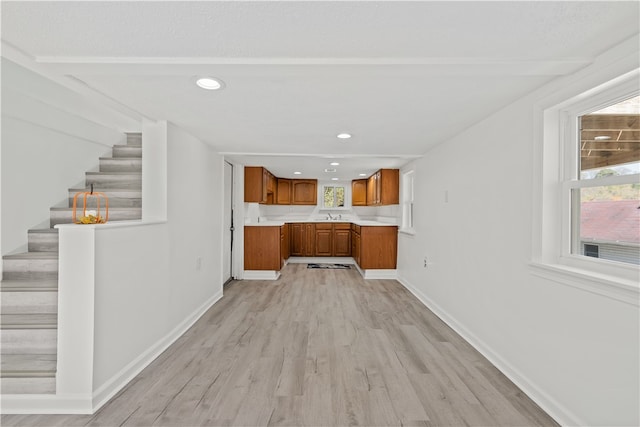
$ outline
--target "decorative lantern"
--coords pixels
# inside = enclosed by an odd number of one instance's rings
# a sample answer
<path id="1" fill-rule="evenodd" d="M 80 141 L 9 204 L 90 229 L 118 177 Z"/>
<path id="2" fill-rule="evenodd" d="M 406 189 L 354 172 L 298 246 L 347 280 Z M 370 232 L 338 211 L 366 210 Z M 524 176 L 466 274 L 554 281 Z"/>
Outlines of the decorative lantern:
<path id="1" fill-rule="evenodd" d="M 109 209 L 108 204 L 108 197 L 103 193 L 93 191 L 93 184 L 91 184 L 91 192 L 79 192 L 74 195 L 73 201 L 72 222 L 78 224 L 95 224 L 106 223 L 108 220 L 108 213 Z M 82 198 L 82 206 L 81 215 L 78 217 L 78 199 Z M 104 209 L 104 216 L 101 210 L 103 205 Z M 87 204 L 91 205 L 89 209 L 87 209 Z M 95 205 L 95 209 L 91 204 Z"/>

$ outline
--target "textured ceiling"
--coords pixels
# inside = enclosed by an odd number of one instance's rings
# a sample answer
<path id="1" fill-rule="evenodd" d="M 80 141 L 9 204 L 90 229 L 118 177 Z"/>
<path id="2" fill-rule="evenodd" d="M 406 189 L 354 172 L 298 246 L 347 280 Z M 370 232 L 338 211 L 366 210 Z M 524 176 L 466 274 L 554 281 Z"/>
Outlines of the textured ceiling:
<path id="1" fill-rule="evenodd" d="M 261 162 L 283 177 L 301 163 L 300 155 L 349 156 L 349 167 L 339 168 L 340 178 L 349 180 L 362 170 L 371 171 L 373 157 L 379 166 L 395 166 L 427 150 L 553 78 L 578 70 L 611 46 L 639 33 L 638 2 L 190 2 L 20 2 L 2 1 L 2 37 L 4 45 L 26 54 L 38 67 L 58 76 L 70 75 L 142 115 L 172 121 L 223 152 L 232 152 L 237 160 L 254 163 L 256 154 L 271 154 Z M 223 79 L 227 88 L 218 92 L 205 92 L 192 85 L 195 75 L 212 75 Z M 327 159 L 319 156 L 314 167 L 310 158 L 305 175 L 321 177 Z M 334 138 L 338 132 L 351 132 L 354 136 L 347 144 Z M 294 154 L 299 157 L 277 157 L 272 154 Z"/>

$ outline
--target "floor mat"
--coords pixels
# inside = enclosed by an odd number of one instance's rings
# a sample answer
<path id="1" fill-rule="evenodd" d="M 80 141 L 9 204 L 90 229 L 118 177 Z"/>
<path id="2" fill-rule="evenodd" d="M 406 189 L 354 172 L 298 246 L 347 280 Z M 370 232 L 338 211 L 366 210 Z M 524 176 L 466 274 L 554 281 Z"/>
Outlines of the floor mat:
<path id="1" fill-rule="evenodd" d="M 348 264 L 344 264 L 326 263 L 309 263 L 308 265 L 307 263 L 307 268 L 322 269 L 349 269 L 352 267 Z"/>

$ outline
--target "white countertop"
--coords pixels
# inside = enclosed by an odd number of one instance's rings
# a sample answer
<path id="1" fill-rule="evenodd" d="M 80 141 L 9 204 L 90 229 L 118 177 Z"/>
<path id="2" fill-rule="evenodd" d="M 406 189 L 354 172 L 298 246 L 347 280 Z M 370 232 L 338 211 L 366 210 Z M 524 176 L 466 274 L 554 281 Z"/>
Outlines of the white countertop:
<path id="1" fill-rule="evenodd" d="M 281 226 L 287 223 L 352 223 L 361 226 L 396 226 L 398 225 L 375 221 L 365 220 L 314 220 L 301 220 L 298 219 L 294 220 L 290 220 L 264 221 L 253 223 L 245 223 L 245 226 Z"/>

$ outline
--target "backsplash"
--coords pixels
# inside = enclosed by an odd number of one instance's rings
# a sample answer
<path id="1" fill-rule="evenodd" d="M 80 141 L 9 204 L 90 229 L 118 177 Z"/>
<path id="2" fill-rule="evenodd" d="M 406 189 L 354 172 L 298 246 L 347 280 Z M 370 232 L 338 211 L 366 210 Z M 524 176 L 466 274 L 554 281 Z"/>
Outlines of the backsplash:
<path id="1" fill-rule="evenodd" d="M 334 210 L 326 209 L 321 209 L 317 206 L 275 205 L 266 205 L 255 203 L 245 203 L 245 223 L 256 223 L 270 220 L 277 221 L 287 220 L 298 221 L 313 221 L 326 219 L 329 214 L 334 217 L 340 217 L 340 219 L 346 222 L 361 220 L 371 220 L 396 225 L 400 223 L 401 212 L 400 205 L 361 207 L 353 207 L 350 209 L 338 209 Z"/>

